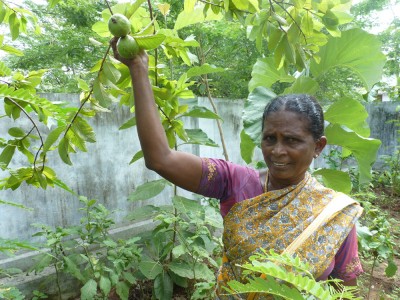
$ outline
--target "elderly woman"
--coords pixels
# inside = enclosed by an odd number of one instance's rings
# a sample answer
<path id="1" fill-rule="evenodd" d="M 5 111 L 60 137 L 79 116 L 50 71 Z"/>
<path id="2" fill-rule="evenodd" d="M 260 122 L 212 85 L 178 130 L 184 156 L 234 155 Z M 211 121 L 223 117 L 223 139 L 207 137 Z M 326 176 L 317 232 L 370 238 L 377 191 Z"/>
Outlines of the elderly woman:
<path id="1" fill-rule="evenodd" d="M 324 132 L 324 122 L 322 109 L 315 99 L 307 95 L 291 95 L 279 96 L 266 105 L 262 120 L 262 134 L 261 149 L 268 169 L 262 172 L 243 166 L 218 159 L 202 158 L 195 155 L 170 149 L 161 123 L 148 77 L 148 57 L 144 51 L 131 60 L 122 59 L 116 50 L 115 39 L 111 42 L 115 57 L 128 67 L 131 75 L 135 101 L 135 108 L 138 134 L 147 167 L 181 188 L 206 196 L 220 199 L 221 213 L 224 219 L 224 253 L 223 264 L 219 272 L 217 293 L 221 298 L 226 297 L 221 287 L 231 280 L 241 278 L 241 270 L 235 265 L 243 263 L 260 248 L 273 249 L 279 252 L 285 251 L 320 214 L 329 203 L 338 203 L 342 208 L 334 214 L 328 213 L 323 220 L 323 226 L 319 226 L 312 231 L 309 237 L 297 245 L 295 250 L 296 254 L 312 266 L 312 273 L 322 281 L 330 276 L 342 279 L 346 285 L 356 285 L 356 278 L 362 271 L 358 256 L 357 240 L 355 223 L 362 211 L 359 205 L 346 196 L 324 187 L 307 172 L 312 160 L 320 154 L 327 142 Z"/>

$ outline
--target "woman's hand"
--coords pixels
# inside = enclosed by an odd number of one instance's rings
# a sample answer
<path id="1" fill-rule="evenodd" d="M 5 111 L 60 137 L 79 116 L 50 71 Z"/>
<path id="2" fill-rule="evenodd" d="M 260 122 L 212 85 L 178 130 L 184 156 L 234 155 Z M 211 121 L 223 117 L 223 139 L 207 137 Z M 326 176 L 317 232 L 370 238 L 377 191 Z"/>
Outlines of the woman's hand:
<path id="1" fill-rule="evenodd" d="M 134 58 L 130 59 L 123 58 L 119 53 L 117 49 L 117 43 L 119 38 L 118 37 L 114 37 L 110 40 L 110 44 L 113 51 L 114 56 L 117 60 L 126 65 L 129 69 L 132 75 L 136 72 L 134 71 L 139 69 L 148 71 L 148 56 L 146 52 L 142 49 L 140 51 Z"/>

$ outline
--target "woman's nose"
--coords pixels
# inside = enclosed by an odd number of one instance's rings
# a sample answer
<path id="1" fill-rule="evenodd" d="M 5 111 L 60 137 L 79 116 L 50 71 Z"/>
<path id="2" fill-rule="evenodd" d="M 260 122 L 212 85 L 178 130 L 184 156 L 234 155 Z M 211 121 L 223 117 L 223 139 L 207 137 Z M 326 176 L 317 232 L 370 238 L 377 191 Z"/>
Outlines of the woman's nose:
<path id="1" fill-rule="evenodd" d="M 272 154 L 277 155 L 281 155 L 285 153 L 286 153 L 286 151 L 285 147 L 281 142 L 277 142 L 274 146 L 272 150 Z"/>

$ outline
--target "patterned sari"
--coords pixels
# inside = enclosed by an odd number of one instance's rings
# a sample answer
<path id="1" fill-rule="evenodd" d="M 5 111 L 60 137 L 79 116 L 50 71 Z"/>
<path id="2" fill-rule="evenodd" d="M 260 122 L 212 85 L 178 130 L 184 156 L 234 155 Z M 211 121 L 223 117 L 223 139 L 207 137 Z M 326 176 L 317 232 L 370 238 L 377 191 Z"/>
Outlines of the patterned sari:
<path id="1" fill-rule="evenodd" d="M 228 296 L 223 288 L 229 280 L 243 281 L 241 268 L 236 266 L 245 264 L 251 256 L 262 248 L 268 250 L 273 249 L 278 253 L 282 253 L 320 213 L 323 209 L 335 196 L 335 192 L 322 186 L 319 182 L 307 173 L 305 177 L 298 185 L 264 193 L 256 197 L 235 203 L 224 218 L 224 226 L 223 241 L 225 249 L 223 263 L 219 271 L 217 292 L 219 299 L 235 299 L 231 296 Z M 304 262 L 308 262 L 312 267 L 311 271 L 316 279 L 324 272 L 334 258 L 337 251 L 362 213 L 362 209 L 357 202 L 346 207 L 330 218 L 320 227 L 297 249 L 296 253 Z M 242 299 L 246 299 L 247 295 L 241 295 Z M 259 295 L 258 299 L 264 299 Z"/>

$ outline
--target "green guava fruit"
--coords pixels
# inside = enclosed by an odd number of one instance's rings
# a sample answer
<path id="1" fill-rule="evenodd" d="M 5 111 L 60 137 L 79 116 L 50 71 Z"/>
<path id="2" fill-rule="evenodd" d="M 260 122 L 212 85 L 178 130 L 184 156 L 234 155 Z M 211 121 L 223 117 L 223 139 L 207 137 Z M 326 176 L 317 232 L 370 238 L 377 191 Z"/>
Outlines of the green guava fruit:
<path id="1" fill-rule="evenodd" d="M 130 21 L 124 15 L 116 13 L 117 14 L 112 15 L 109 20 L 108 22 L 108 26 L 110 33 L 116 37 L 122 37 L 127 35 L 130 33 L 131 25 Z"/>
<path id="2" fill-rule="evenodd" d="M 129 35 L 125 36 L 118 39 L 117 46 L 118 53 L 124 58 L 129 59 L 131 59 L 139 53 L 140 49 L 139 45 L 133 37 Z"/>

